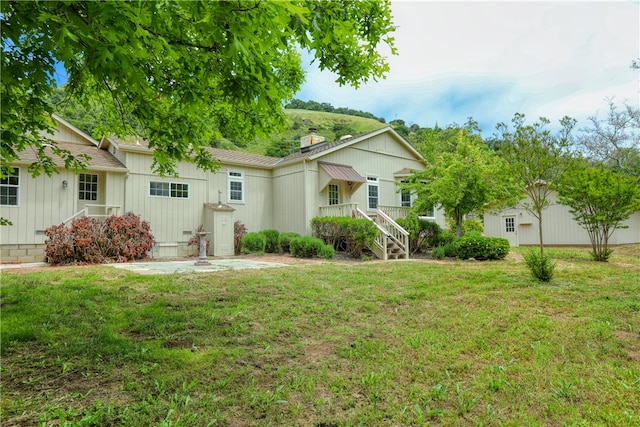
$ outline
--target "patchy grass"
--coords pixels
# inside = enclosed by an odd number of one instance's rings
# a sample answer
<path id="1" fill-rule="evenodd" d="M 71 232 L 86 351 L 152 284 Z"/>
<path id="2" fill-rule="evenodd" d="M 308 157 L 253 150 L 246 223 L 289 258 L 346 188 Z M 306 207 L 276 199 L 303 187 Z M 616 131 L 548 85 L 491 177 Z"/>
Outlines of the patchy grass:
<path id="1" fill-rule="evenodd" d="M 558 264 L 553 282 L 541 285 L 532 279 L 517 254 L 501 262 L 405 262 L 302 265 L 284 268 L 166 276 L 140 276 L 107 267 L 69 268 L 25 274 L 3 273 L 1 295 L 2 425 L 114 425 L 249 426 L 276 425 L 341 426 L 364 425 L 638 425 L 640 421 L 640 269 L 637 248 L 615 250 L 610 263 L 595 263 L 583 249 L 552 249 L 548 252 Z"/>

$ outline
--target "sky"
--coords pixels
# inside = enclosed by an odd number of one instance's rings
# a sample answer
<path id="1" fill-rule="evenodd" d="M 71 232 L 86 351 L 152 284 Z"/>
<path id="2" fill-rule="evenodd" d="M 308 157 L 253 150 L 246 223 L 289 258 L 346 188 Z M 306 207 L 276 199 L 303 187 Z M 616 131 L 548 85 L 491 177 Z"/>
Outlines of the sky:
<path id="1" fill-rule="evenodd" d="M 306 66 L 306 82 L 295 97 L 307 101 L 327 102 L 336 107 L 347 107 L 369 112 L 387 120 L 402 119 L 409 125 L 416 123 L 422 127 L 443 126 L 454 123 L 464 124 L 470 116 L 479 122 L 485 136 L 492 135 L 498 122 L 509 123 L 515 112 L 526 114 L 528 124 L 542 116 L 552 121 L 551 129 L 565 115 L 578 119 L 578 127 L 588 126 L 588 116 L 605 117 L 608 106 L 605 99 L 613 98 L 617 105 L 624 101 L 637 108 L 640 104 L 640 71 L 630 68 L 632 61 L 640 57 L 640 1 L 527 1 L 498 2 L 476 1 L 392 1 L 392 11 L 397 28 L 394 34 L 398 55 L 388 57 L 391 69 L 386 79 L 361 85 L 359 89 L 335 84 L 336 76 L 313 65 Z"/>

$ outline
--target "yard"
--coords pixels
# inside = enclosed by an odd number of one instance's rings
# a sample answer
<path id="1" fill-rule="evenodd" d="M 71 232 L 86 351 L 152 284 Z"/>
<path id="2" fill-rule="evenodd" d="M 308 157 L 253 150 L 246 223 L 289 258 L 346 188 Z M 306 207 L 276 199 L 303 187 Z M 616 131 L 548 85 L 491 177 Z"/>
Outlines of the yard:
<path id="1" fill-rule="evenodd" d="M 548 249 L 557 264 L 554 280 L 546 286 L 534 281 L 521 260 L 525 249 L 516 249 L 502 262 L 412 260 L 407 262 L 335 262 L 301 264 L 281 268 L 163 276 L 142 276 L 106 267 L 72 267 L 25 273 L 2 273 L 1 304 L 2 327 L 1 346 L 2 425 L 252 426 L 503 425 L 585 425 L 634 426 L 640 423 L 640 246 L 617 248 L 608 264 L 591 262 L 586 249 Z"/>

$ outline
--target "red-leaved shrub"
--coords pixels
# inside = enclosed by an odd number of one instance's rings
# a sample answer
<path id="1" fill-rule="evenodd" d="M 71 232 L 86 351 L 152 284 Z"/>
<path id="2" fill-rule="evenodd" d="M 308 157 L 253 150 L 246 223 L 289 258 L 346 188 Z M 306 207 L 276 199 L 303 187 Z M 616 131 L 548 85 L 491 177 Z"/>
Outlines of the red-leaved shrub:
<path id="1" fill-rule="evenodd" d="M 63 224 L 52 226 L 45 230 L 46 239 L 45 243 L 45 253 L 48 263 L 53 264 L 90 263 L 123 262 L 145 258 L 156 242 L 150 231 L 150 227 L 147 221 L 141 221 L 139 216 L 129 212 L 122 216 L 111 216 L 103 220 L 90 217 L 84 217 L 73 220 L 69 227 Z"/>

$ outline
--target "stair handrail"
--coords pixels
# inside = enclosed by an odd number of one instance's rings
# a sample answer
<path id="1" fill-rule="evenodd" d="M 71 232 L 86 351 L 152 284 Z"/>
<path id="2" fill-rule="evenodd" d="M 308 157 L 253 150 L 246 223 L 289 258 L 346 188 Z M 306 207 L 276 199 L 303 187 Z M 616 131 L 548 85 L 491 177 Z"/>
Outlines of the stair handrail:
<path id="1" fill-rule="evenodd" d="M 409 233 L 402 227 L 398 224 L 388 215 L 384 211 L 377 209 L 377 222 L 387 230 L 390 236 L 401 248 L 405 253 L 407 258 L 409 253 Z"/>
<path id="2" fill-rule="evenodd" d="M 65 225 L 72 221 L 74 219 L 80 216 L 87 216 L 88 214 L 88 208 L 85 207 L 64 221 L 63 222 Z"/>
<path id="3" fill-rule="evenodd" d="M 356 207 L 355 212 L 355 217 L 357 218 L 366 219 L 372 222 L 376 227 L 378 231 L 376 238 L 374 243 L 377 248 L 379 252 L 377 255 L 384 260 L 388 260 L 388 256 L 387 247 L 390 236 L 389 232 L 379 224 L 370 217 L 358 207 Z"/>

